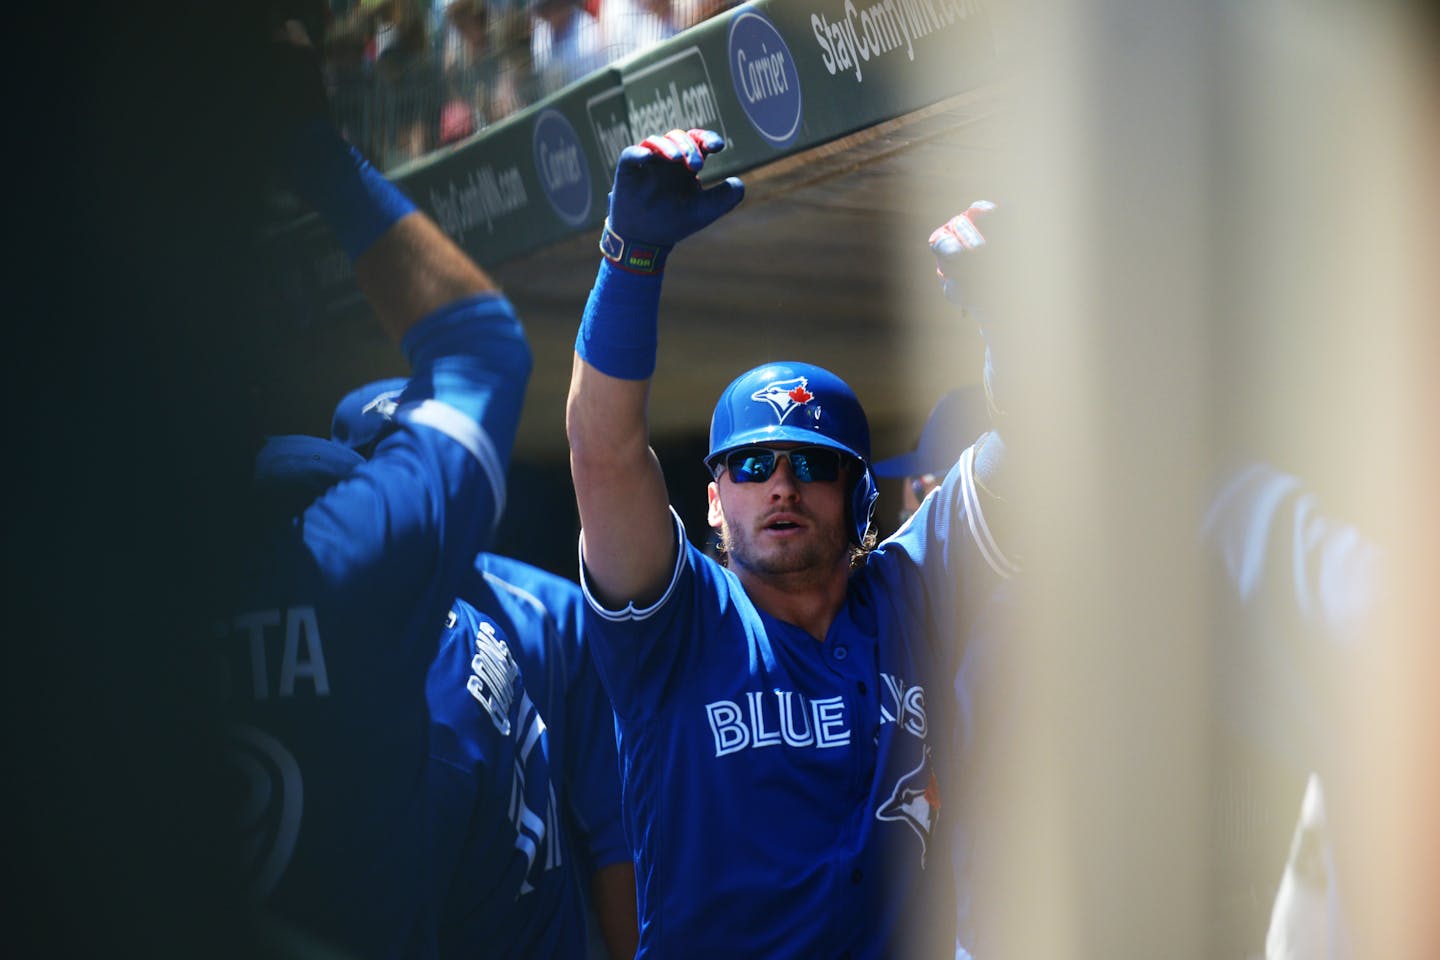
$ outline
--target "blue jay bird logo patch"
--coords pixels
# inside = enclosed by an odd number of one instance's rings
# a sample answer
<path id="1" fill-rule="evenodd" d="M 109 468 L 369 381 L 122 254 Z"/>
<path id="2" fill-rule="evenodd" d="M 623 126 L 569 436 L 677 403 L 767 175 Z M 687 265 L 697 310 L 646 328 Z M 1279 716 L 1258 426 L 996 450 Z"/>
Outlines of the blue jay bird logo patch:
<path id="1" fill-rule="evenodd" d="M 934 773 L 930 766 L 930 748 L 927 744 L 919 766 L 899 779 L 889 799 L 876 810 L 876 819 L 883 821 L 902 821 L 908 824 L 918 837 L 922 845 L 921 866 L 925 866 L 928 839 L 937 821 L 941 805 L 939 785 Z"/>
<path id="2" fill-rule="evenodd" d="M 374 413 L 387 420 L 392 420 L 397 409 L 397 398 L 403 393 L 403 389 L 393 389 L 380 392 L 362 408 L 362 415 Z"/>
<path id="3" fill-rule="evenodd" d="M 750 400 L 768 403 L 776 413 L 779 423 L 783 423 L 790 413 L 814 399 L 814 394 L 808 390 L 808 378 L 802 376 L 786 380 L 773 382 L 752 394 Z"/>

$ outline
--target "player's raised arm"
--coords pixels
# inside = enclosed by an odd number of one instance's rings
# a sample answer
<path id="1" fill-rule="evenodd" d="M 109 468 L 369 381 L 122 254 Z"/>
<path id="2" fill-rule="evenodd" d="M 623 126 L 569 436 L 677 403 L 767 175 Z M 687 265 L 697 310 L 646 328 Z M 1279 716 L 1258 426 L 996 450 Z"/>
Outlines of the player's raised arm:
<path id="1" fill-rule="evenodd" d="M 664 262 L 673 245 L 728 212 L 743 198 L 743 185 L 734 177 L 706 190 L 697 179 L 706 155 L 724 148 L 723 139 L 713 131 L 673 131 L 625 149 L 620 155 L 601 244 L 603 259 L 579 329 L 566 417 L 572 469 L 581 523 L 585 572 L 598 599 L 610 606 L 645 605 L 660 596 L 674 563 L 675 534 L 662 473 L 648 438 L 648 391 L 656 359 L 658 306 Z"/>
<path id="2" fill-rule="evenodd" d="M 441 434 L 448 443 L 392 444 L 385 483 L 371 489 L 385 501 L 386 524 L 364 524 L 370 539 L 363 542 L 340 517 L 316 516 L 306 526 L 313 542 L 324 538 L 330 518 L 337 522 L 334 540 L 348 570 L 356 570 L 356 557 L 368 556 L 375 576 L 387 565 L 416 585 L 441 569 L 466 568 L 503 510 L 505 476 L 532 358 L 520 324 L 488 275 L 393 183 L 330 126 L 318 56 L 302 32 L 289 24 L 274 48 L 278 107 L 292 118 L 276 142 L 276 156 L 283 179 L 324 219 L 352 264 L 356 280 L 386 334 L 400 345 L 413 371 L 395 419 L 431 439 Z M 386 545 L 391 536 L 409 543 L 436 543 L 444 549 L 438 562 L 401 556 Z M 408 479 L 420 479 L 425 496 L 389 488 Z M 460 491 L 478 478 L 482 495 Z"/>

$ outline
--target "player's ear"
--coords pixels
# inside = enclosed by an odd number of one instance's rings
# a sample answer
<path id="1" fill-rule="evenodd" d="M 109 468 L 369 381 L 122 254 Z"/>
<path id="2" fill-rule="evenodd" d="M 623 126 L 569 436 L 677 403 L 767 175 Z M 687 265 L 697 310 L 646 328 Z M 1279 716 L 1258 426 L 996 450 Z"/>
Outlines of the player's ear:
<path id="1" fill-rule="evenodd" d="M 717 531 L 721 529 L 724 521 L 723 510 L 720 501 L 717 481 L 711 481 L 707 487 L 707 497 L 708 501 L 707 518 L 708 524 Z"/>

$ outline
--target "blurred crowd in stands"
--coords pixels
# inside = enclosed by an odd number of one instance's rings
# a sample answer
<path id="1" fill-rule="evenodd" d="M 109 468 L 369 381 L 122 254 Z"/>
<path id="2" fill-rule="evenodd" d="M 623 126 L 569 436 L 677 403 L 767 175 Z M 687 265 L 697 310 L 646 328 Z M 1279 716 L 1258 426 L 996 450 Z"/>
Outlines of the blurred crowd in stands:
<path id="1" fill-rule="evenodd" d="M 337 121 L 345 133 L 377 166 L 387 170 L 463 139 L 600 68 L 661 41 L 734 5 L 740 0 L 329 0 L 324 45 Z"/>

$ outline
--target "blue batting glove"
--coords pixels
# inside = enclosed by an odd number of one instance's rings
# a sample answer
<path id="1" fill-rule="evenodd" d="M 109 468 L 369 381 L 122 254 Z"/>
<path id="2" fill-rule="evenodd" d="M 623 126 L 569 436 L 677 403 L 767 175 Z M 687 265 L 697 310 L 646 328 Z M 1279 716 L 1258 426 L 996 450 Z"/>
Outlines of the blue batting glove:
<path id="1" fill-rule="evenodd" d="M 734 176 L 708 189 L 702 188 L 698 176 L 707 155 L 725 148 L 723 137 L 712 131 L 697 129 L 682 131 L 675 129 L 662 136 L 652 136 L 621 151 L 610 196 L 607 220 L 601 240 L 601 252 L 616 265 L 635 273 L 659 273 L 670 250 L 679 240 L 699 231 L 732 209 L 743 199 L 744 185 Z"/>
<path id="2" fill-rule="evenodd" d="M 965 253 L 982 247 L 987 243 L 975 222 L 983 215 L 996 209 L 996 203 L 981 200 L 971 204 L 969 208 L 933 231 L 929 239 L 929 245 L 936 259 L 937 271 L 945 297 L 951 302 L 962 307 L 967 306 L 956 278 L 957 270 Z"/>

